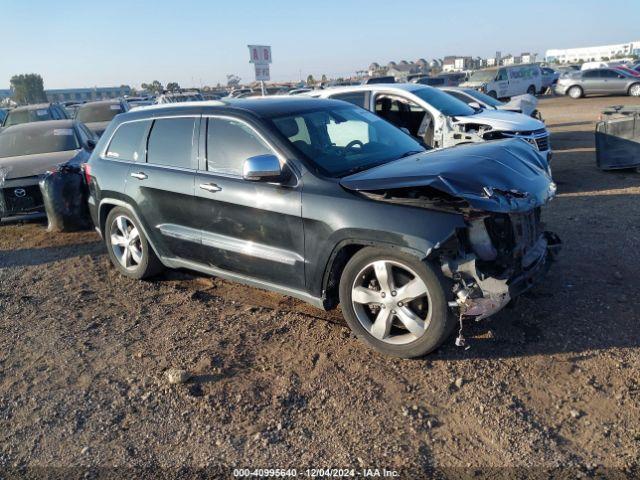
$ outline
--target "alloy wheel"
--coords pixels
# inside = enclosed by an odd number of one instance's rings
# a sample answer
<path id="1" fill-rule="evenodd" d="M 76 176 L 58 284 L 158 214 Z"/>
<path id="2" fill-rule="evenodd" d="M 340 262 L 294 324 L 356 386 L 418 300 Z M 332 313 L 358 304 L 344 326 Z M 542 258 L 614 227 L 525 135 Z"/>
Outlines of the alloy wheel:
<path id="1" fill-rule="evenodd" d="M 139 266 L 143 259 L 142 241 L 138 230 L 130 219 L 123 215 L 119 215 L 113 221 L 110 230 L 110 241 L 112 250 L 119 263 L 127 270 L 134 270 Z"/>
<path id="2" fill-rule="evenodd" d="M 640 84 L 636 84 L 632 86 L 629 91 L 629 94 L 634 97 L 640 97 Z"/>
<path id="3" fill-rule="evenodd" d="M 358 321 L 374 338 L 387 343 L 399 345 L 410 343 L 421 337 L 427 329 L 431 320 L 431 298 L 426 284 L 412 269 L 398 262 L 389 260 L 378 260 L 365 266 L 357 276 L 352 286 L 352 304 Z"/>

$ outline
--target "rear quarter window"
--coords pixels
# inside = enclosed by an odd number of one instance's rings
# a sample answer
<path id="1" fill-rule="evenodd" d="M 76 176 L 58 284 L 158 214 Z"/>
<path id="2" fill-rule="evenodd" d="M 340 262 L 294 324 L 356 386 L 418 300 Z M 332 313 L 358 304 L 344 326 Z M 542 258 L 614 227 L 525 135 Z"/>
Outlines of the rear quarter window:
<path id="1" fill-rule="evenodd" d="M 136 121 L 121 124 L 117 129 L 111 140 L 106 152 L 106 157 L 127 161 L 140 162 L 145 162 L 145 157 L 146 135 L 148 131 L 151 121 Z"/>

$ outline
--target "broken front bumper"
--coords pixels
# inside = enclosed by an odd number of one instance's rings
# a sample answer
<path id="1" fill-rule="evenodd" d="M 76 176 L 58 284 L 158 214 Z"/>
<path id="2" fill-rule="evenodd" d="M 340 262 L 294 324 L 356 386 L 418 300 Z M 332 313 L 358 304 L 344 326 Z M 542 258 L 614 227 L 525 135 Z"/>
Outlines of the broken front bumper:
<path id="1" fill-rule="evenodd" d="M 443 266 L 444 273 L 456 282 L 454 288 L 455 299 L 449 303 L 450 307 L 457 308 L 462 316 L 474 318 L 478 320 L 489 317 L 502 309 L 514 298 L 520 295 L 541 281 L 549 269 L 551 264 L 561 247 L 561 241 L 558 236 L 551 232 L 544 232 L 528 254 L 536 253 L 537 257 L 530 260 L 518 273 L 507 278 L 498 278 L 486 276 L 479 271 L 476 265 L 476 255 L 471 255 L 456 261 L 450 261 Z"/>

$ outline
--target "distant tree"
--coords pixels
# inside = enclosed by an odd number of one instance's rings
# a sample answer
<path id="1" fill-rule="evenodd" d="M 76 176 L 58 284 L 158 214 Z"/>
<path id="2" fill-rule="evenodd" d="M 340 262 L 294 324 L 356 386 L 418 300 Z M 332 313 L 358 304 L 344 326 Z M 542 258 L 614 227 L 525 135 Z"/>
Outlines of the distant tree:
<path id="1" fill-rule="evenodd" d="M 42 77 L 38 74 L 22 74 L 18 75 L 14 75 L 10 80 L 10 85 L 13 92 L 13 98 L 16 103 L 21 104 L 27 104 L 43 102 L 47 100 L 45 95 Z"/>
<path id="2" fill-rule="evenodd" d="M 238 75 L 234 74 L 228 74 L 230 75 L 226 75 L 227 81 L 227 86 L 230 87 L 237 87 L 240 83 L 241 79 Z"/>
<path id="3" fill-rule="evenodd" d="M 166 90 L 170 92 L 179 92 L 181 88 L 179 84 L 176 82 L 169 82 L 166 86 Z"/>
<path id="4" fill-rule="evenodd" d="M 160 94 L 163 92 L 164 88 L 162 84 L 157 80 L 155 80 L 149 84 L 145 83 L 142 83 L 141 87 L 145 90 L 156 94 Z"/>
<path id="5" fill-rule="evenodd" d="M 326 74 L 323 74 L 321 78 L 321 80 L 323 83 L 327 82 L 328 78 L 327 78 Z"/>
<path id="6" fill-rule="evenodd" d="M 316 82 L 312 74 L 308 75 L 306 82 L 308 86 L 312 86 L 315 85 Z"/>

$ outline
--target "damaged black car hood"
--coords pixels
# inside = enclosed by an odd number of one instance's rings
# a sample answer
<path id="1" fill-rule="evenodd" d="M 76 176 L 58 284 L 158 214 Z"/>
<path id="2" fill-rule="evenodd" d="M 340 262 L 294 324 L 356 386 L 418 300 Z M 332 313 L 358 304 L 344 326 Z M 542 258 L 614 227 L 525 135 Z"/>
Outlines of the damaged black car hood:
<path id="1" fill-rule="evenodd" d="M 555 194 L 556 187 L 548 172 L 546 160 L 530 145 L 518 138 L 466 145 L 421 153 L 397 160 L 341 179 L 341 186 L 351 190 L 372 192 L 411 187 L 429 187 L 466 201 L 472 208 L 492 212 L 524 212 L 547 203 Z"/>

